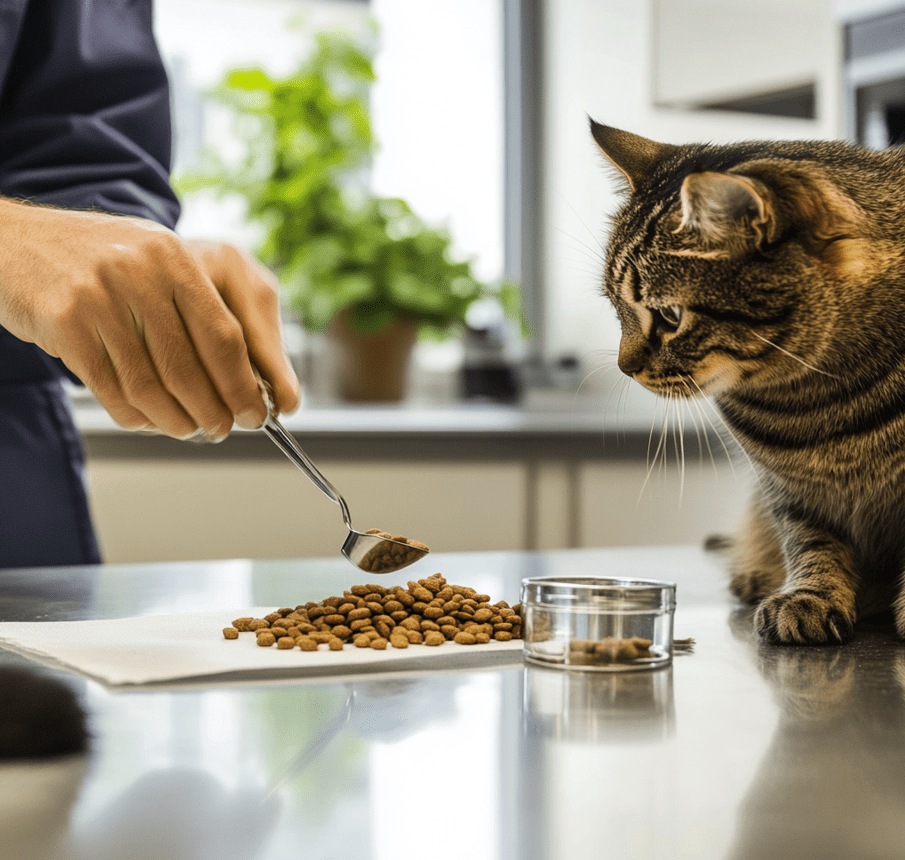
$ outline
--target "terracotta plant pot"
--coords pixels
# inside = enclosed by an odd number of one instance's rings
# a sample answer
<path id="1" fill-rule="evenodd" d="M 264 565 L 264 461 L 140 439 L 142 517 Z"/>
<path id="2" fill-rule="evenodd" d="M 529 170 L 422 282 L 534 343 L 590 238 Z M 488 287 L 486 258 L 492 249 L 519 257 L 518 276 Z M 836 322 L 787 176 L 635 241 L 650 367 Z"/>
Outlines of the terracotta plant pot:
<path id="1" fill-rule="evenodd" d="M 352 330 L 348 324 L 348 311 L 342 311 L 334 319 L 329 330 L 329 334 L 338 351 L 338 383 L 340 396 L 345 400 L 386 402 L 402 400 L 406 394 L 409 365 L 417 334 L 415 322 L 411 319 L 402 318 L 374 333 L 363 334 Z"/>

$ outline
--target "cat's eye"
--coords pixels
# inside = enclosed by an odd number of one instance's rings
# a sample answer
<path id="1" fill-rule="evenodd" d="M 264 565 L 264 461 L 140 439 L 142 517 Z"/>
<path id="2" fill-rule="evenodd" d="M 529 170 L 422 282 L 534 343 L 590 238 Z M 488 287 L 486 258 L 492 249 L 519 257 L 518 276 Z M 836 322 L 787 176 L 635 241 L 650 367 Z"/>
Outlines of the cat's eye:
<path id="1" fill-rule="evenodd" d="M 680 305 L 675 305 L 658 308 L 657 312 L 667 328 L 674 330 L 678 328 L 682 320 L 683 310 Z"/>

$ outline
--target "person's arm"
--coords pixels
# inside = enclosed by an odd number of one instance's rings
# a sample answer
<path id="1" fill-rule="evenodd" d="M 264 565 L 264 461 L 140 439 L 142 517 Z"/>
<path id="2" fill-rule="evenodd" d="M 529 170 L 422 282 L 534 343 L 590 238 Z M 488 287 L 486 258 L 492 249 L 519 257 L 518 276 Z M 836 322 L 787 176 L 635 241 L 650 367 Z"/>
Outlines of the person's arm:
<path id="1" fill-rule="evenodd" d="M 30 0 L 0 99 L 0 197 L 0 250 L 0 324 L 17 337 L 58 358 L 95 393 L 117 422 L 128 428 L 155 428 L 175 437 L 189 436 L 199 427 L 211 438 L 223 438 L 235 416 L 240 425 L 259 426 L 265 415 L 250 359 L 273 386 L 277 408 L 290 412 L 298 403 L 298 384 L 280 344 L 278 299 L 274 277 L 247 255 L 225 245 L 180 241 L 171 231 L 180 209 L 169 183 L 170 131 L 167 80 L 151 30 L 151 0 L 87 3 L 82 0 Z M 27 205 L 10 197 L 64 208 Z M 118 213 L 139 218 L 113 217 L 102 213 Z"/>
<path id="2" fill-rule="evenodd" d="M 0 195 L 76 209 L 92 209 L 148 218 L 172 229 L 179 215 L 179 203 L 168 182 L 171 152 L 169 92 L 166 74 L 153 36 L 151 0 L 88 2 L 81 0 L 29 0 L 0 95 Z"/>

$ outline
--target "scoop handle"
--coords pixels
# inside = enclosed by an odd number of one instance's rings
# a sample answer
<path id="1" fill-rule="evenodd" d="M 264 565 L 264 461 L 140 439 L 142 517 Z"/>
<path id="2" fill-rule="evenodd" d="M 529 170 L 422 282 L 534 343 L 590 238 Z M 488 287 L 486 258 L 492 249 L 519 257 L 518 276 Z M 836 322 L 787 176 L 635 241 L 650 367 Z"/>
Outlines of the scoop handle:
<path id="1" fill-rule="evenodd" d="M 282 451 L 312 482 L 321 492 L 340 507 L 345 526 L 352 531 L 351 517 L 346 502 L 336 489 L 323 475 L 289 433 L 276 418 L 272 395 L 271 387 L 255 368 L 255 372 L 261 392 L 267 408 L 267 416 L 264 424 L 261 428 Z"/>

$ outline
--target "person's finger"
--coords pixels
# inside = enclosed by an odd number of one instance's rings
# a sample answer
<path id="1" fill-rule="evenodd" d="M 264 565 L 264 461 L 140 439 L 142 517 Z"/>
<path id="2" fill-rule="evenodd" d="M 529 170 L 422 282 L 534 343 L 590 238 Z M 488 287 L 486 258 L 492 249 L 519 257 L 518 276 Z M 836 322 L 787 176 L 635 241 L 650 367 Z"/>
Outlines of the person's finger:
<path id="1" fill-rule="evenodd" d="M 266 408 L 253 372 L 242 326 L 226 305 L 216 289 L 206 276 L 200 275 L 203 280 L 191 282 L 185 279 L 174 284 L 175 305 L 207 375 L 230 413 L 241 426 L 249 428 L 261 427 L 266 417 Z"/>
<path id="2" fill-rule="evenodd" d="M 299 406 L 300 396 L 297 378 L 281 344 L 276 349 L 272 348 L 267 350 L 253 348 L 250 350 L 262 376 L 270 383 L 273 394 L 274 405 L 278 414 L 290 414 Z"/>
<path id="3" fill-rule="evenodd" d="M 164 388 L 182 407 L 210 441 L 221 441 L 226 438 L 233 424 L 233 414 L 220 396 L 199 357 L 180 316 L 173 305 L 159 310 L 153 319 L 146 320 L 142 327 L 142 336 L 151 360 Z"/>
<path id="4" fill-rule="evenodd" d="M 100 404 L 120 427 L 132 431 L 162 432 L 144 413 L 129 402 L 121 387 L 112 361 L 99 337 L 91 350 L 82 350 L 67 357 L 65 364 L 92 392 Z"/>
<path id="5" fill-rule="evenodd" d="M 165 388 L 144 342 L 133 327 L 111 315 L 104 320 L 103 327 L 97 330 L 103 351 L 112 373 L 102 374 L 93 382 L 92 389 L 105 406 L 121 397 L 123 402 L 145 417 L 145 425 L 149 424 L 178 439 L 192 438 L 199 429 L 199 424 L 182 406 L 175 396 Z"/>
<path id="6" fill-rule="evenodd" d="M 234 299 L 232 295 L 225 297 L 228 305 L 234 300 L 236 308 L 241 308 L 242 319 L 248 333 L 249 351 L 259 370 L 271 385 L 275 406 L 280 413 L 292 413 L 299 405 L 299 382 L 284 347 L 281 336 L 279 287 L 275 275 L 249 257 L 247 273 L 251 287 L 241 293 Z"/>
<path id="7" fill-rule="evenodd" d="M 207 243 L 200 247 L 200 258 L 226 304 L 243 327 L 248 353 L 262 375 L 271 386 L 275 405 L 279 413 L 293 412 L 299 401 L 299 382 L 286 354 L 281 339 L 279 285 L 273 273 L 250 256 L 231 246 Z"/>

